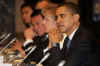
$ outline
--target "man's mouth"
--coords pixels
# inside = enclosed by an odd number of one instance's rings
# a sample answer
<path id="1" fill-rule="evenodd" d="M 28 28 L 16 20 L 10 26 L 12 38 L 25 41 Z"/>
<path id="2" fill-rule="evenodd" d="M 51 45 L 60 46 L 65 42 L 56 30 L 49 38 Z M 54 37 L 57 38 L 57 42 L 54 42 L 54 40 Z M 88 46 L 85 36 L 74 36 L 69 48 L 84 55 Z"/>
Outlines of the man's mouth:
<path id="1" fill-rule="evenodd" d="M 39 34 L 40 30 L 37 30 L 36 33 Z"/>
<path id="2" fill-rule="evenodd" d="M 58 25 L 57 24 L 58 28 L 64 26 L 62 25 Z"/>

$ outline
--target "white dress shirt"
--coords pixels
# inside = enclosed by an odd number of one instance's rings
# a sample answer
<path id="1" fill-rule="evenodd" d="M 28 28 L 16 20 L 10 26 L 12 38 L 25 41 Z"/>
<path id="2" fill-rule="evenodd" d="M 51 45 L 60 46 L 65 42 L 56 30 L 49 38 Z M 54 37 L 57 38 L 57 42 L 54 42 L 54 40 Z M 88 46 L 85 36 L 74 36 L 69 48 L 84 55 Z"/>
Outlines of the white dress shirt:
<path id="1" fill-rule="evenodd" d="M 68 36 L 69 40 L 67 46 L 69 49 L 70 43 L 75 33 L 78 29 L 77 27 L 71 34 L 70 36 L 69 34 L 69 38 Z M 64 41 L 67 36 L 64 32 L 63 37 L 63 39 L 59 42 L 60 46 L 60 51 L 63 47 Z"/>

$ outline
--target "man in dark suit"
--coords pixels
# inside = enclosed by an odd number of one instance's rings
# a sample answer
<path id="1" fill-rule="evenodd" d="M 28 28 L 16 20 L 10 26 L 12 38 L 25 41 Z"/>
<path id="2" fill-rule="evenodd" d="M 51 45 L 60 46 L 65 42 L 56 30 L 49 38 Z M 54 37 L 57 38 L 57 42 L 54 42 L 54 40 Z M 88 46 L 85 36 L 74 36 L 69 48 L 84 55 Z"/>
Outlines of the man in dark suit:
<path id="1" fill-rule="evenodd" d="M 24 56 L 23 54 L 24 59 L 25 58 L 23 62 L 29 64 L 31 63 L 31 61 L 37 62 L 38 63 L 44 55 L 46 51 L 45 50 L 49 48 L 47 48 L 49 41 L 48 36 L 46 32 L 45 27 L 42 23 L 43 19 L 41 15 L 40 16 L 41 12 L 40 10 L 34 10 L 34 14 L 33 12 L 32 16 L 31 20 L 32 18 L 32 22 L 37 22 L 35 23 L 39 22 L 40 23 L 39 28 L 37 28 L 34 32 L 34 28 L 33 30 L 34 26 L 32 24 L 31 26 L 31 30 L 25 31 L 24 33 L 25 37 L 25 41 L 22 45 L 19 41 L 16 41 L 14 46 L 13 47 L 17 50 L 18 50 L 23 53 L 24 52 L 25 52 L 26 55 Z M 36 26 L 38 26 L 37 24 Z M 23 49 L 24 51 L 22 51 Z"/>
<path id="2" fill-rule="evenodd" d="M 43 21 L 43 17 L 41 15 L 41 11 L 39 10 L 34 10 L 34 13 L 32 15 L 32 22 L 33 30 L 35 30 L 36 34 L 34 38 L 32 37 L 30 37 L 28 41 L 30 41 L 25 43 L 26 45 L 24 46 L 27 46 L 22 48 L 25 49 L 29 49 L 27 48 L 32 47 L 31 45 L 33 45 L 33 48 L 35 45 L 36 47 L 36 48 L 33 52 L 32 50 L 32 54 L 31 52 L 30 55 L 26 58 L 24 62 L 26 63 L 30 63 L 32 61 L 37 62 L 37 63 L 41 60 L 45 53 L 45 50 L 48 49 L 48 45 L 49 41 L 47 31 L 46 33 L 45 27 L 42 22 Z M 25 53 L 28 54 L 31 50 L 31 49 L 27 52 Z M 34 22 L 34 26 L 33 24 Z"/>
<path id="3" fill-rule="evenodd" d="M 54 65 L 57 61 L 58 65 L 59 65 L 62 59 L 62 61 L 65 61 L 65 65 L 63 64 L 65 66 L 84 66 L 88 65 L 92 66 L 92 64 L 95 65 L 95 36 L 92 36 L 95 34 L 92 34 L 92 32 L 85 28 L 80 24 L 80 18 L 79 11 L 77 7 L 78 6 L 72 3 L 65 3 L 67 4 L 63 4 L 59 6 L 56 10 L 57 20 L 57 24 L 60 31 L 61 32 L 67 35 L 67 37 L 66 37 L 64 42 L 63 43 L 63 47 L 62 49 L 58 49 L 60 48 L 56 46 L 56 47 L 51 49 L 51 59 L 52 57 L 53 61 L 48 60 L 52 63 L 52 66 L 54 62 Z"/>

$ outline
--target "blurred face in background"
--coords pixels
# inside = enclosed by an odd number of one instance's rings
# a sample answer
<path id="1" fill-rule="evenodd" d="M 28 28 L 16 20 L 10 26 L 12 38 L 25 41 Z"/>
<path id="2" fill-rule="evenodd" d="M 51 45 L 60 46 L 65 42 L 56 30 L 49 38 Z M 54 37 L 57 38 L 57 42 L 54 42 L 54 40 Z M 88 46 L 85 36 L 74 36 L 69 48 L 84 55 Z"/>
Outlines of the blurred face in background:
<path id="1" fill-rule="evenodd" d="M 33 12 L 32 8 L 29 6 L 25 6 L 27 7 L 22 8 L 21 12 L 22 10 L 22 19 L 26 22 L 24 23 L 30 24 L 31 22 L 31 15 Z"/>
<path id="2" fill-rule="evenodd" d="M 47 16 L 45 16 L 45 25 L 47 29 L 47 32 L 53 31 L 52 30 L 57 28 L 56 23 L 57 22 L 53 19 L 56 17 L 49 15 Z"/>
<path id="3" fill-rule="evenodd" d="M 49 39 L 50 41 L 55 43 L 60 41 L 61 39 L 61 35 L 57 27 L 56 22 L 56 11 L 55 13 L 56 9 L 54 9 L 50 8 L 52 9 L 47 9 L 43 11 L 42 10 L 44 17 L 44 23 L 47 29 L 46 29 L 48 33 Z"/>
<path id="4" fill-rule="evenodd" d="M 56 19 L 55 15 L 55 11 L 50 9 L 43 9 L 42 11 L 45 18 L 44 18 L 46 29 L 47 27 L 47 32 L 53 31 L 52 30 L 57 28 L 56 23 L 55 17 Z"/>
<path id="5" fill-rule="evenodd" d="M 39 37 L 40 36 L 41 36 L 45 34 L 46 30 L 45 26 L 44 25 L 43 19 L 41 15 L 37 15 L 37 16 L 32 17 L 32 23 L 33 29 Z"/>
<path id="6" fill-rule="evenodd" d="M 42 9 L 48 7 L 53 7 L 54 8 L 58 6 L 58 4 L 56 4 L 47 0 L 41 0 L 43 1 L 39 1 L 36 5 L 36 9 Z"/>
<path id="7" fill-rule="evenodd" d="M 38 2 L 36 6 L 36 9 L 40 9 L 44 8 L 48 6 L 48 1 L 44 0 L 39 2 Z"/>

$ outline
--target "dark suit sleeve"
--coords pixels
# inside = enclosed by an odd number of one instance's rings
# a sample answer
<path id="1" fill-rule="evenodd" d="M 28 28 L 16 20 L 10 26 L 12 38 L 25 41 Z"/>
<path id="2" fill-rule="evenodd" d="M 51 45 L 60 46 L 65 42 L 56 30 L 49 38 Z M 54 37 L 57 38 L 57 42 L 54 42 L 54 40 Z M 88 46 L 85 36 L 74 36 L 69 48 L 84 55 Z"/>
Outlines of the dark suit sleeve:
<path id="1" fill-rule="evenodd" d="M 32 61 L 37 62 L 41 61 L 40 60 L 43 56 L 43 48 L 40 47 L 42 46 L 36 46 L 36 48 L 24 61 L 24 63 L 30 63 Z M 33 43 L 31 42 L 26 45 L 27 46 L 22 46 L 23 49 L 26 50 L 31 47 L 35 45 L 36 45 L 36 41 Z M 25 51 L 26 55 L 33 49 L 29 49 L 31 50 Z"/>
<path id="2" fill-rule="evenodd" d="M 43 57 L 44 55 L 43 51 L 48 45 L 48 39 L 44 40 L 43 38 L 35 38 L 34 40 L 34 44 L 35 44 L 37 48 L 34 50 L 36 51 L 34 51 L 27 57 L 26 62 L 28 60 L 33 61 L 38 63 Z"/>
<path id="3" fill-rule="evenodd" d="M 78 31 L 77 32 L 74 37 L 72 41 L 72 47 L 70 53 L 72 53 L 72 59 L 70 63 L 66 64 L 66 66 L 95 66 L 96 64 L 96 52 L 95 54 L 96 50 L 96 39 L 93 33 L 92 35 L 92 32 L 90 32 L 84 29 Z"/>
<path id="4" fill-rule="evenodd" d="M 27 60 L 28 62 L 33 61 L 38 63 L 41 59 L 43 56 L 43 50 L 37 47 L 35 50 L 36 51 L 33 51 L 25 60 L 27 64 Z"/>
<path id="5" fill-rule="evenodd" d="M 95 61 L 96 63 L 96 56 L 94 48 L 90 48 L 94 46 L 95 45 L 91 46 L 92 42 L 93 43 L 95 42 L 93 41 L 86 40 L 88 41 L 84 40 L 86 41 L 81 40 L 83 41 L 79 41 L 77 43 L 79 42 L 80 44 L 77 48 L 73 48 L 72 57 L 71 58 L 72 60 L 64 65 L 65 66 L 95 66 L 96 65 Z"/>
<path id="6" fill-rule="evenodd" d="M 50 53 L 50 56 L 43 62 L 43 66 L 57 66 L 57 63 L 58 65 L 61 60 L 61 55 L 59 51 L 58 52 L 57 48 L 53 47 L 55 48 L 51 48 L 48 52 Z"/>

